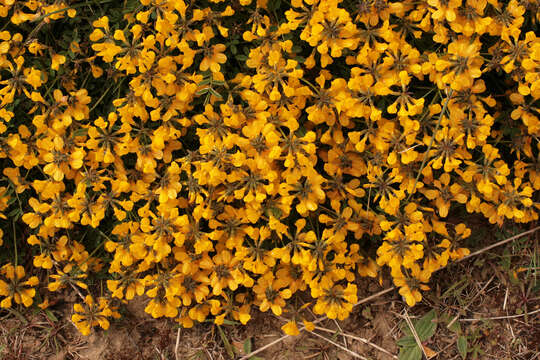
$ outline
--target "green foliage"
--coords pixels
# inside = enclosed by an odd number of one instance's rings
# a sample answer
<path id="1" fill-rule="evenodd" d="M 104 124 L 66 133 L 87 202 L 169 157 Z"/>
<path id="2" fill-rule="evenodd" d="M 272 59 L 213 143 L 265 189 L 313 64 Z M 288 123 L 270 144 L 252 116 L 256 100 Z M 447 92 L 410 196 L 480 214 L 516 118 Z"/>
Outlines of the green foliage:
<path id="1" fill-rule="evenodd" d="M 402 325 L 402 331 L 404 332 L 405 336 L 398 340 L 397 344 L 400 348 L 399 354 L 398 356 L 400 360 L 421 360 L 423 352 L 419 347 L 412 331 L 407 324 Z M 423 342 L 428 340 L 435 334 L 437 327 L 437 312 L 433 309 L 417 320 L 412 322 L 420 341 Z"/>

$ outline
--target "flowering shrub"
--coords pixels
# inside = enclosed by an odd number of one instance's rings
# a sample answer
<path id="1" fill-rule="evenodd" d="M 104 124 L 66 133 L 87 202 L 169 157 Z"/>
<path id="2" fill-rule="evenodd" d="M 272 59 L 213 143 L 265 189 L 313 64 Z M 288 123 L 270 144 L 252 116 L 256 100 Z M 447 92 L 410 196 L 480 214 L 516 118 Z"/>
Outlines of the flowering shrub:
<path id="1" fill-rule="evenodd" d="M 410 307 L 420 300 L 433 272 L 470 252 L 463 246 L 472 229 L 463 220 L 468 212 L 481 214 L 492 224 L 537 222 L 540 181 L 540 41 L 534 32 L 540 20 L 539 0 L 290 0 L 189 1 L 177 0 L 76 1 L 62 0 L 0 0 L 0 160 L 3 175 L 0 191 L 0 242 L 4 248 L 0 273 L 0 306 L 29 305 L 59 290 L 85 293 L 84 303 L 74 305 L 73 321 L 85 335 L 95 326 L 107 327 L 121 304 L 143 294 L 150 298 L 146 310 L 152 317 L 172 317 L 187 328 L 208 318 L 220 325 L 226 318 L 246 324 L 254 307 L 291 319 L 283 328 L 289 334 L 298 334 L 298 323 L 313 328 L 302 314 L 307 307 L 332 319 L 346 319 L 357 300 L 357 278 L 389 275 Z M 23 251 L 34 264 L 21 264 Z"/>

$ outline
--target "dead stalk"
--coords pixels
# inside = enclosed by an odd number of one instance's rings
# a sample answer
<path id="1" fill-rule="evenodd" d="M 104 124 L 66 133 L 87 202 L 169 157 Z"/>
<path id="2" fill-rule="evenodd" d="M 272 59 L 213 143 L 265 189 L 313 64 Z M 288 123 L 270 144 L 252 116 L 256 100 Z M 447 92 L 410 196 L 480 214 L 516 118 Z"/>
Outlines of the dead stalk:
<path id="1" fill-rule="evenodd" d="M 460 312 L 463 312 L 467 310 L 468 308 L 477 297 L 484 292 L 487 287 L 492 281 L 494 278 L 494 276 L 492 276 L 487 282 L 474 296 L 470 301 Z M 452 326 L 458 319 L 460 315 L 459 312 L 458 313 L 450 322 L 447 326 L 447 327 L 449 330 Z"/>
<path id="2" fill-rule="evenodd" d="M 355 352 L 350 350 L 339 344 L 321 335 L 314 332 L 309 333 L 316 336 L 320 338 L 337 347 L 353 356 L 353 357 L 364 360 L 369 360 Z"/>
<path id="3" fill-rule="evenodd" d="M 417 344 L 417 345 L 422 351 L 422 352 L 426 359 L 429 359 L 421 342 L 421 341 L 411 320 L 406 309 L 405 310 L 405 319 Z"/>
<path id="4" fill-rule="evenodd" d="M 538 309 L 533 311 L 526 313 L 514 315 L 500 316 L 495 317 L 479 318 L 468 318 L 458 320 L 460 321 L 465 322 L 482 321 L 495 320 L 499 320 L 512 319 L 527 316 L 533 315 L 539 313 L 540 313 L 540 309 Z"/>
<path id="5" fill-rule="evenodd" d="M 178 352 L 180 340 L 181 327 L 179 327 L 177 333 L 175 348 L 175 356 L 176 360 L 179 360 L 179 352 Z"/>
<path id="6" fill-rule="evenodd" d="M 474 252 L 460 259 L 453 262 L 452 264 L 460 262 L 507 243 L 540 230 L 540 226 L 539 226 L 506 239 L 505 239 Z M 290 335 L 285 335 L 270 343 L 240 358 L 239 360 L 247 360 L 253 356 L 290 337 Z M 377 293 L 362 299 L 355 304 L 355 307 L 362 304 L 377 298 L 396 289 L 394 285 Z M 312 321 L 315 324 L 320 323 L 328 318 L 325 316 Z M 540 311 L 540 309 L 529 313 L 516 316 L 517 317 L 534 314 Z M 459 321 L 477 321 L 483 319 L 463 319 Z M 299 332 L 305 330 L 305 327 L 300 327 Z M 424 353 L 426 353 L 420 343 L 419 345 Z M 417 333 L 412 326 L 413 334 Z M 406 320 L 410 321 L 408 314 L 407 315 Z M 438 271 L 444 269 L 444 268 L 436 270 Z M 496 320 L 500 318 L 492 318 Z M 508 317 L 499 317 L 504 318 Z"/>
<path id="7" fill-rule="evenodd" d="M 340 331 L 340 335 L 351 339 L 359 341 L 376 349 L 390 356 L 395 359 L 398 359 L 398 357 L 387 350 L 375 344 L 364 338 L 360 337 Z M 335 333 L 335 331 L 330 329 L 325 328 L 316 326 L 315 329 L 322 331 L 324 331 L 330 333 Z"/>

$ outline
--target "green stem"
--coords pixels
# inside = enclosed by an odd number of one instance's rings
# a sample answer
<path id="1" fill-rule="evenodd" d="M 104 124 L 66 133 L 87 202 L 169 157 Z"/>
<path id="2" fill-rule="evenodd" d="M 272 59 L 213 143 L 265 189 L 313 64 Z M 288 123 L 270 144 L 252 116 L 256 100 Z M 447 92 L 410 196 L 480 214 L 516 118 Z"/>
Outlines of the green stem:
<path id="1" fill-rule="evenodd" d="M 86 6 L 90 5 L 86 2 L 77 4 L 61 9 L 54 11 L 51 12 L 41 16 L 33 21 L 34 22 L 38 22 L 52 15 L 66 11 L 77 8 Z M 117 1 L 118 0 L 103 0 L 98 2 L 94 1 L 94 3 L 101 4 L 109 3 Z"/>
<path id="2" fill-rule="evenodd" d="M 14 259 L 15 264 L 15 268 L 17 267 L 18 263 L 18 253 L 16 241 L 16 232 L 15 221 L 12 221 L 13 231 L 13 241 L 14 249 L 15 261 Z"/>
<path id="3" fill-rule="evenodd" d="M 453 94 L 453 89 L 450 89 L 447 96 L 440 115 L 435 128 L 429 144 L 424 156 L 422 163 L 417 175 L 412 189 L 408 197 L 407 198 L 407 202 L 414 193 L 420 177 L 429 155 L 431 149 L 434 142 L 435 137 L 439 127 L 442 119 L 447 109 L 449 101 Z"/>
<path id="4" fill-rule="evenodd" d="M 100 242 L 96 248 L 92 251 L 84 261 L 77 265 L 80 270 L 80 267 L 88 262 L 91 258 L 104 244 L 106 240 L 112 241 L 109 237 L 100 230 L 96 228 L 95 230 L 101 234 L 104 239 Z M 83 236 L 83 239 L 86 234 L 86 232 Z"/>
<path id="5" fill-rule="evenodd" d="M 301 77 L 301 78 L 298 79 L 303 82 L 313 89 L 316 95 L 317 94 L 319 93 L 319 89 L 313 84 L 309 81 Z"/>
<path id="6" fill-rule="evenodd" d="M 101 103 L 106 95 L 114 86 L 114 84 L 105 90 L 105 91 L 92 107 L 91 107 L 89 111 L 91 112 L 92 111 Z M 117 89 L 119 89 L 121 85 L 122 85 L 125 78 L 123 78 L 119 83 L 117 86 Z"/>

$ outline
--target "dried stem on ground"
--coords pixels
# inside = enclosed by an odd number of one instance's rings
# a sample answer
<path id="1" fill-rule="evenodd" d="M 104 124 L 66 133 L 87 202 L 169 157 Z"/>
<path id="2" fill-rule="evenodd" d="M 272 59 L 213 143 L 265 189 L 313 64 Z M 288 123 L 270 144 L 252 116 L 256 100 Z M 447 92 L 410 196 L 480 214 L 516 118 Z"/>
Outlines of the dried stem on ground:
<path id="1" fill-rule="evenodd" d="M 540 230 L 540 225 L 531 229 L 508 238 L 491 245 L 487 246 L 449 264 L 449 265 L 461 262 L 470 258 L 481 254 L 492 249 L 500 246 Z M 247 360 L 278 343 L 290 337 L 290 335 L 285 335 L 244 356 L 238 360 Z M 369 296 L 359 301 L 354 305 L 355 307 L 375 299 L 387 293 L 394 291 L 396 288 L 394 285 L 375 294 Z M 317 324 L 327 319 L 327 317 L 323 316 L 312 322 Z M 465 319 L 462 321 L 476 321 L 477 319 Z M 299 328 L 300 332 L 307 329 L 303 326 Z M 421 343 L 419 345 L 425 356 L 425 352 Z M 413 335 L 416 333 L 413 326 L 412 328 Z M 534 311 L 528 314 L 533 314 L 540 311 Z M 406 319 L 409 324 L 410 321 L 407 315 Z M 436 270 L 439 271 L 447 267 Z M 417 338 L 416 334 L 415 338 Z"/>

